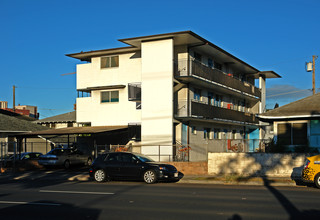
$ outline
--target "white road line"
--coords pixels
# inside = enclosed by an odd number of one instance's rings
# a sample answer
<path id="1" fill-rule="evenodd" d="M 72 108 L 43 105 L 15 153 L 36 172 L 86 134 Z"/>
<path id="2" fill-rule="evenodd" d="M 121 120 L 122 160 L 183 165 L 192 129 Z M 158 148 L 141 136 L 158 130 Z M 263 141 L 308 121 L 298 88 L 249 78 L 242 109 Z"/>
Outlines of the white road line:
<path id="1" fill-rule="evenodd" d="M 39 205 L 54 206 L 59 206 L 62 204 L 50 203 L 43 203 L 29 202 L 25 202 L 9 201 L 0 201 L 0 204 L 16 204 L 31 205 Z"/>
<path id="2" fill-rule="evenodd" d="M 45 190 L 39 190 L 39 192 L 46 193 L 60 193 L 75 194 L 88 194 L 103 195 L 112 195 L 115 193 L 103 192 L 91 192 L 75 191 L 61 191 Z"/>

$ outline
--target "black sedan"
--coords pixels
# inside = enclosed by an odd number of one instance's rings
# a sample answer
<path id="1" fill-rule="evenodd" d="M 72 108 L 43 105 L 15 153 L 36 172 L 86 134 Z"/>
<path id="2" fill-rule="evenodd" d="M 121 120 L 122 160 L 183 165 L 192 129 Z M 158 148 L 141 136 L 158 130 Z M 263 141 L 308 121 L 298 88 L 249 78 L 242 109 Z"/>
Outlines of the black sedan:
<path id="1" fill-rule="evenodd" d="M 118 179 L 138 180 L 142 180 L 149 184 L 154 183 L 158 181 L 164 181 L 177 182 L 183 177 L 182 173 L 177 171 L 177 170 L 174 166 L 167 164 L 156 163 L 150 158 L 144 155 L 136 153 L 120 152 L 111 152 L 100 155 L 95 159 L 90 168 L 89 173 L 90 177 L 95 179 L 98 182 L 102 182 L 107 180 Z"/>

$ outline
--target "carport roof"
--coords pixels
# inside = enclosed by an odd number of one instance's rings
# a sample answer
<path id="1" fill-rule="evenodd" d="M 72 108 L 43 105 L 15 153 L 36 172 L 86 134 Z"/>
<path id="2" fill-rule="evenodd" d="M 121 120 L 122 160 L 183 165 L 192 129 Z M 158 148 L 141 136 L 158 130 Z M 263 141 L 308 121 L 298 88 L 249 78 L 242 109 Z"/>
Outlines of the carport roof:
<path id="1" fill-rule="evenodd" d="M 16 136 L 23 137 L 27 137 L 36 136 L 41 135 L 39 136 L 46 135 L 64 135 L 83 134 L 93 134 L 106 132 L 111 131 L 125 129 L 129 127 L 127 126 L 95 126 L 93 127 L 70 127 L 58 129 L 54 129 L 42 131 L 38 131 L 25 133 L 23 133 Z"/>

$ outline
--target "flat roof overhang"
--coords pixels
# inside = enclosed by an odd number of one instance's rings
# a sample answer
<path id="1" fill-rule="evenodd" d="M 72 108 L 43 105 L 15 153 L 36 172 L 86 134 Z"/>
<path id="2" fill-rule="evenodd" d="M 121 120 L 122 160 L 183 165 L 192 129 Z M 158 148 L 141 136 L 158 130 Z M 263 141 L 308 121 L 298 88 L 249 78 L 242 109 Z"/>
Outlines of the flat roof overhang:
<path id="1" fill-rule="evenodd" d="M 47 135 L 68 135 L 87 134 L 95 134 L 113 131 L 126 129 L 129 127 L 127 126 L 95 126 L 93 127 L 72 127 L 57 129 L 53 129 L 41 131 L 30 132 L 26 133 L 22 133 L 15 135 L 14 136 L 22 138 L 26 138 L 42 136 Z"/>
<path id="2" fill-rule="evenodd" d="M 82 51 L 79 53 L 66 54 L 66 56 L 67 56 L 78 59 L 82 61 L 85 61 L 90 62 L 92 57 L 97 57 L 110 55 L 126 53 L 133 53 L 138 51 L 140 50 L 135 47 L 131 46 L 127 47 L 124 47 L 107 49 L 90 51 L 84 52 Z"/>
<path id="3" fill-rule="evenodd" d="M 262 71 L 258 72 L 250 75 L 253 75 L 255 79 L 259 79 L 260 76 L 262 76 L 266 78 L 283 78 L 280 75 L 273 71 Z"/>
<path id="4" fill-rule="evenodd" d="M 126 85 L 112 85 L 108 86 L 102 86 L 90 87 L 79 89 L 77 89 L 77 91 L 90 92 L 90 91 L 99 90 L 107 90 L 118 89 L 122 89 L 126 87 Z"/>
<path id="5" fill-rule="evenodd" d="M 131 46 L 109 49 L 99 50 L 84 52 L 69 54 L 65 55 L 71 57 L 78 59 L 82 61 L 86 61 L 90 62 L 92 57 L 97 57 L 107 55 L 112 55 L 116 54 L 137 52 L 141 50 L 141 43 L 151 41 L 166 39 L 174 39 L 174 46 L 186 45 L 190 48 L 196 47 L 197 49 L 201 50 L 205 53 L 213 54 L 219 59 L 225 61 L 223 62 L 234 66 L 238 71 L 247 74 L 251 74 L 255 75 L 260 73 L 264 73 L 267 78 L 279 78 L 280 76 L 276 74 L 272 71 L 266 71 L 262 72 L 245 62 L 214 44 L 189 30 L 187 31 L 176 32 L 168 33 L 136 37 L 131 38 L 119 39 L 120 42 L 130 45 Z M 271 75 L 266 72 L 273 72 Z"/>

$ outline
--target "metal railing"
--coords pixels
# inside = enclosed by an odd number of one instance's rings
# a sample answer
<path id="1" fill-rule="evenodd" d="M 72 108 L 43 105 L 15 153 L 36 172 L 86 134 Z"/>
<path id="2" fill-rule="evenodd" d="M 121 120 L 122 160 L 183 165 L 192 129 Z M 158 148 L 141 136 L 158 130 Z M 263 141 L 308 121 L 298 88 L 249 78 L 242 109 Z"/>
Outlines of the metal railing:
<path id="1" fill-rule="evenodd" d="M 236 78 L 231 74 L 224 73 L 223 71 L 209 67 L 195 60 L 180 59 L 175 61 L 175 77 L 180 78 L 178 77 L 194 76 L 202 78 L 210 81 L 215 82 L 220 84 L 240 91 L 260 98 L 261 97 L 261 93 L 260 89 L 251 84 L 252 83 L 242 81 Z"/>
<path id="2" fill-rule="evenodd" d="M 175 105 L 175 116 L 178 117 L 190 117 L 195 116 L 200 117 L 206 119 L 220 119 L 224 120 L 241 122 L 246 123 L 258 124 L 259 120 L 254 116 L 256 115 L 248 112 L 244 112 L 217 106 L 207 104 L 207 103 L 198 102 L 192 99 L 189 103 L 187 100 L 178 100 L 177 105 Z"/>

